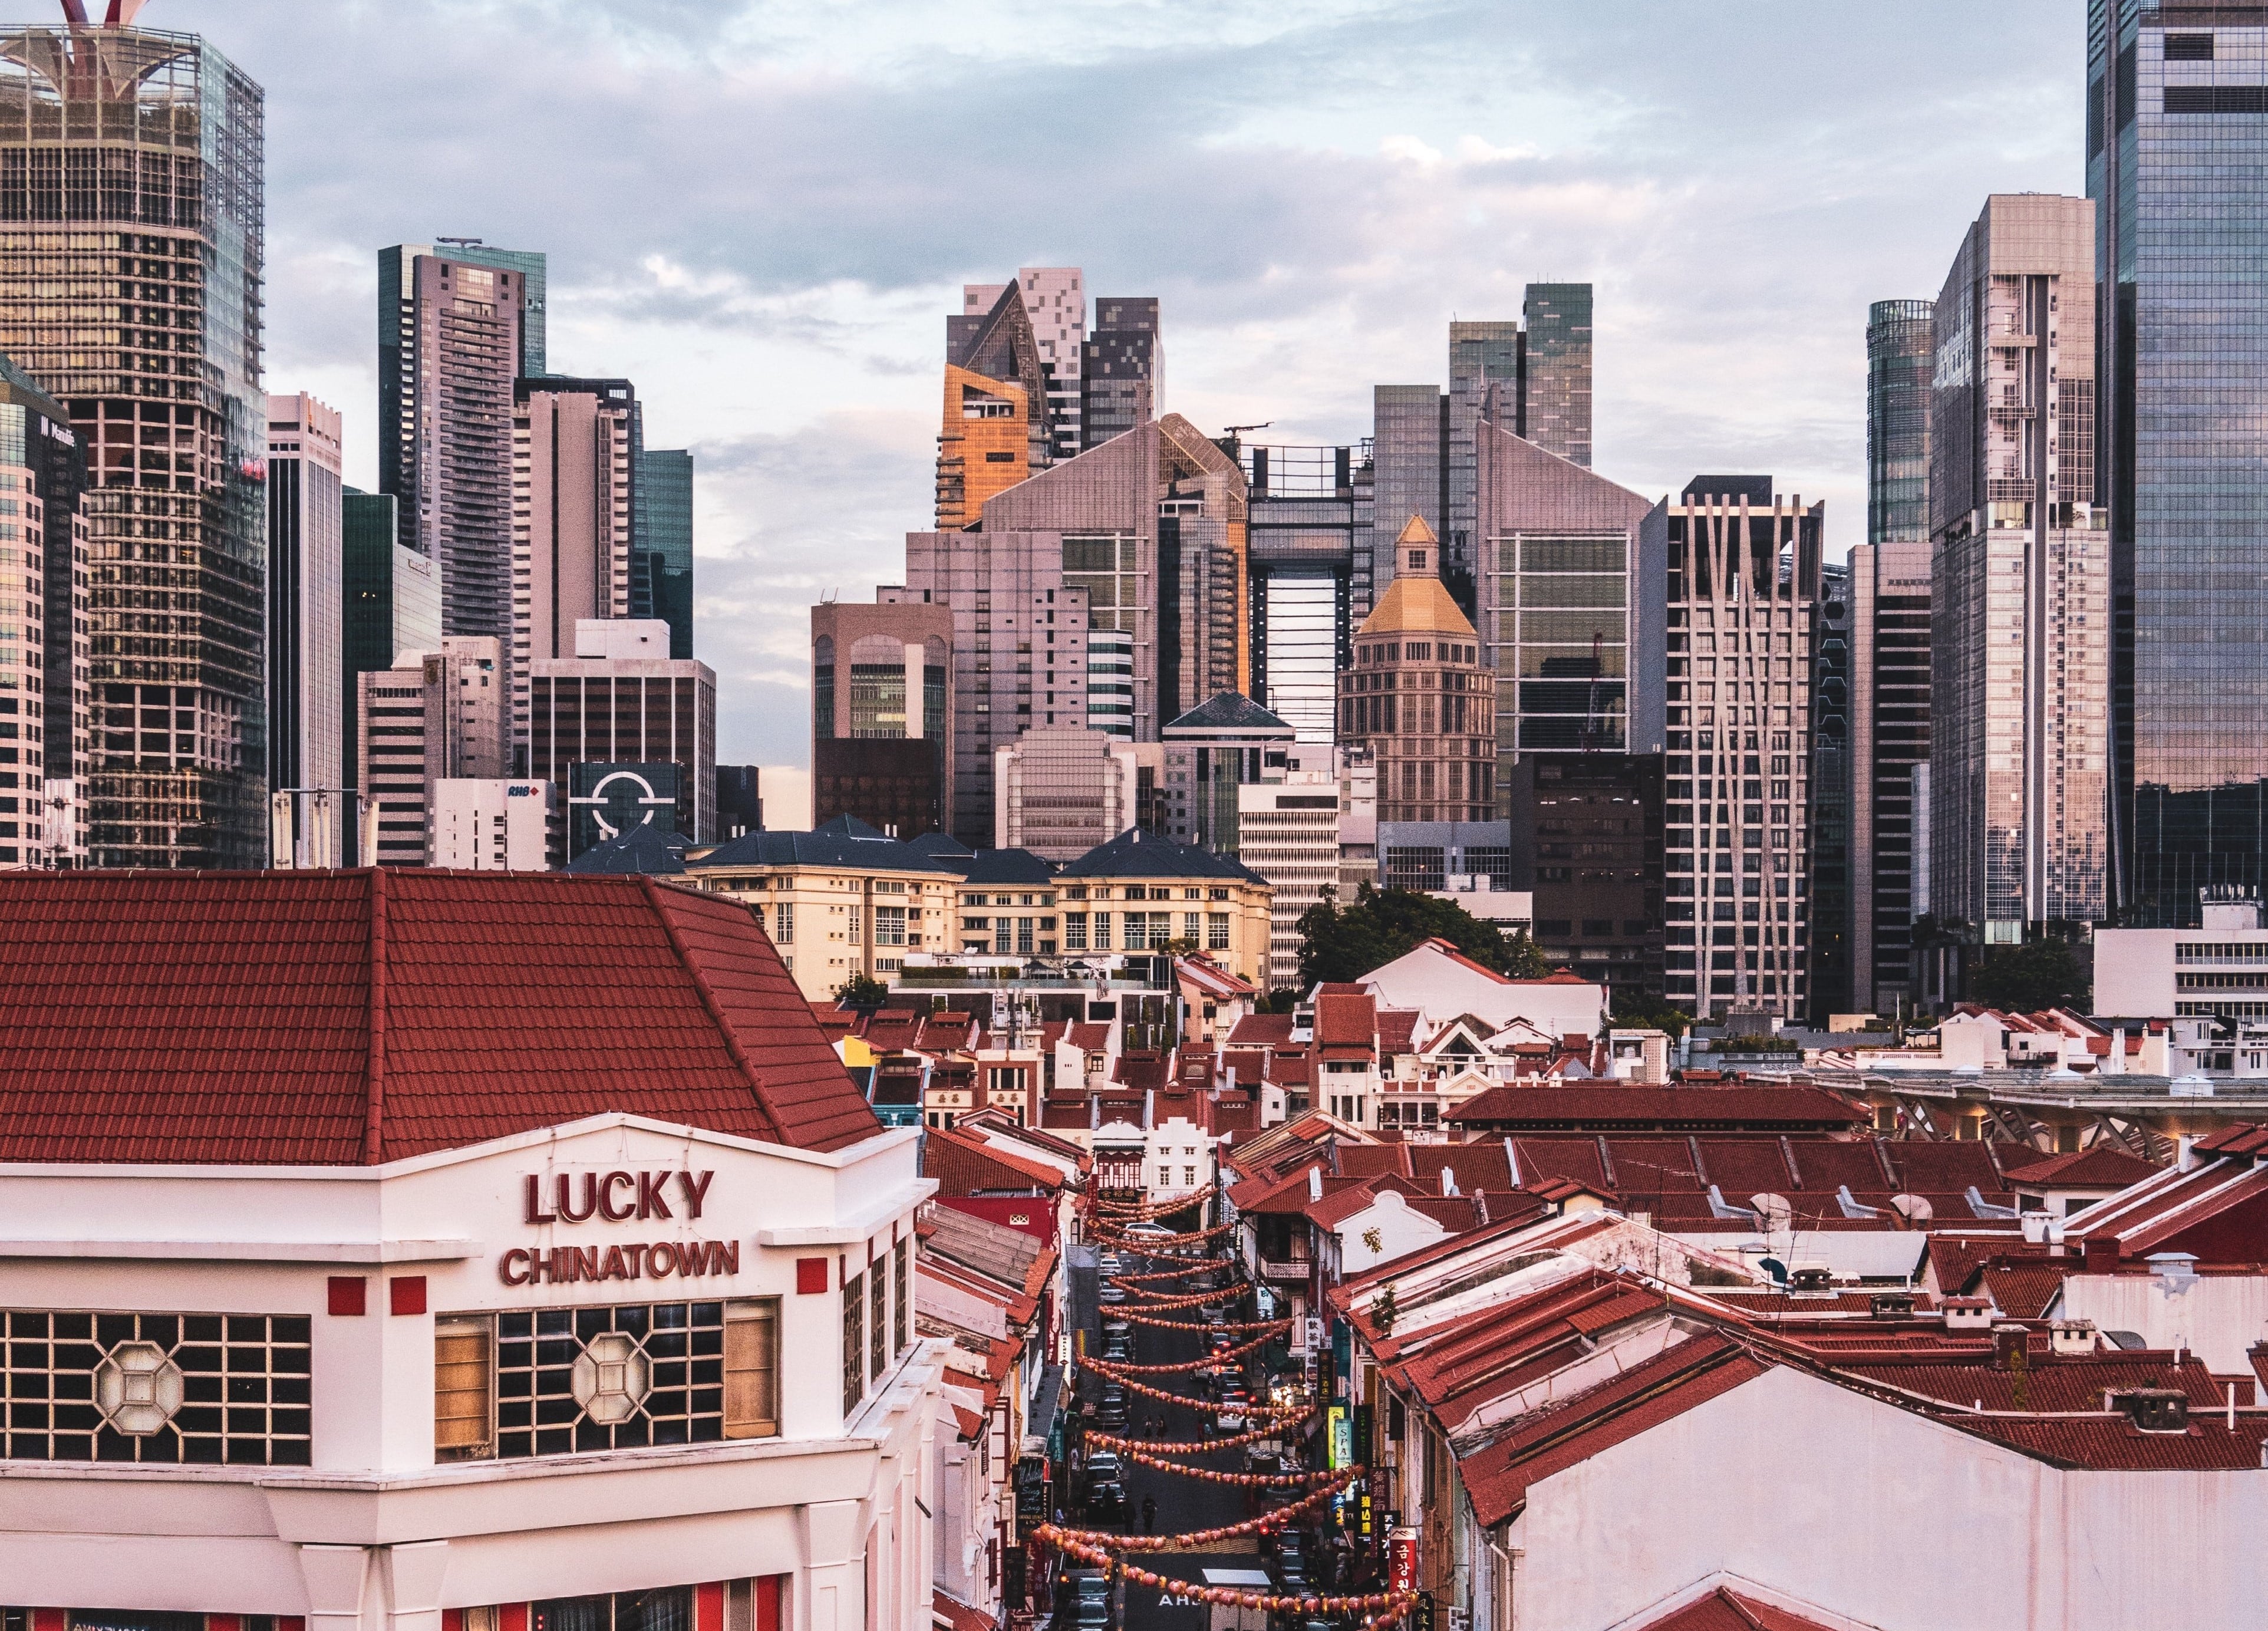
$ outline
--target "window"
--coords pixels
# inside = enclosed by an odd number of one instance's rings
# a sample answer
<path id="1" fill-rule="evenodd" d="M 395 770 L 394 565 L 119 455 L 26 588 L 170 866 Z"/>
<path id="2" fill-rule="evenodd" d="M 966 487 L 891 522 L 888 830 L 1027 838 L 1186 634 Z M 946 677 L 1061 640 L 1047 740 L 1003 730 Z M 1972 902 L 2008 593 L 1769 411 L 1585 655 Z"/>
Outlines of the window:
<path id="1" fill-rule="evenodd" d="M 888 1305 L 889 1286 L 884 1260 L 877 1257 L 870 1265 L 867 1278 L 870 1288 L 870 1370 L 878 1380 L 888 1368 L 890 1351 L 888 1347 Z"/>
<path id="2" fill-rule="evenodd" d="M 1112 948 L 1112 933 L 1111 914 L 1107 912 L 1094 913 L 1093 950 L 1106 951 Z"/>
<path id="3" fill-rule="evenodd" d="M 1229 914 L 1225 912 L 1209 912 L 1207 918 L 1206 948 L 1211 950 L 1227 950 L 1230 947 Z"/>
<path id="4" fill-rule="evenodd" d="M 903 1352 L 910 1344 L 909 1323 L 911 1301 L 909 1282 L 910 1265 L 910 1242 L 902 1238 L 894 1248 L 894 1278 L 895 1285 L 895 1347 L 897 1352 Z"/>
<path id="5" fill-rule="evenodd" d="M 863 935 L 863 908 L 857 904 L 848 906 L 848 935 L 854 943 L 859 941 Z"/>
<path id="6" fill-rule="evenodd" d="M 6 1455 L 10 1459 L 302 1466 L 311 1465 L 309 1319 L 303 1316 L 22 1311 L 6 1313 Z"/>
<path id="7" fill-rule="evenodd" d="M 1182 915 L 1182 937 L 1194 946 L 1199 942 L 1201 918 L 1202 914 L 1196 912 L 1187 912 Z"/>
<path id="8" fill-rule="evenodd" d="M 774 938 L 777 943 L 783 945 L 792 943 L 794 938 L 793 925 L 793 904 L 783 901 L 775 907 L 777 924 Z"/>
<path id="9" fill-rule="evenodd" d="M 1064 944 L 1065 951 L 1077 952 L 1087 949 L 1087 914 L 1079 912 L 1066 914 L 1064 920 Z"/>
<path id="10" fill-rule="evenodd" d="M 876 944 L 887 946 L 902 946 L 906 944 L 906 907 L 879 905 L 874 908 Z"/>
<path id="11" fill-rule="evenodd" d="M 599 1450 L 714 1442 L 723 1437 L 723 1303 L 711 1301 L 508 1312 L 495 1316 L 497 1457 L 509 1458 Z"/>
<path id="12" fill-rule="evenodd" d="M 736 1303 L 727 1305 L 724 1354 L 725 1438 L 770 1437 L 778 1435 L 778 1303 L 775 1298 Z"/>
<path id="13" fill-rule="evenodd" d="M 855 1412 L 865 1393 L 864 1361 L 864 1325 L 865 1291 L 860 1277 L 852 1277 L 843 1288 L 843 1410 L 846 1418 Z"/>
<path id="14" fill-rule="evenodd" d="M 1034 952 L 1034 920 L 1027 917 L 1017 919 L 1017 953 L 1029 957 Z"/>
<path id="15" fill-rule="evenodd" d="M 493 1322 L 487 1317 L 437 1320 L 435 1347 L 435 1457 L 438 1462 L 487 1458 L 493 1453 Z"/>
<path id="16" fill-rule="evenodd" d="M 606 1595 L 539 1601 L 532 1604 L 527 1623 L 530 1631 L 694 1631 L 693 1588 L 681 1586 Z M 475 1625 L 468 1610 L 466 1620 L 468 1631 Z"/>
<path id="17" fill-rule="evenodd" d="M 1013 919 L 1003 917 L 994 920 L 995 937 L 994 950 L 996 955 L 1006 955 L 1012 952 L 1012 937 Z"/>

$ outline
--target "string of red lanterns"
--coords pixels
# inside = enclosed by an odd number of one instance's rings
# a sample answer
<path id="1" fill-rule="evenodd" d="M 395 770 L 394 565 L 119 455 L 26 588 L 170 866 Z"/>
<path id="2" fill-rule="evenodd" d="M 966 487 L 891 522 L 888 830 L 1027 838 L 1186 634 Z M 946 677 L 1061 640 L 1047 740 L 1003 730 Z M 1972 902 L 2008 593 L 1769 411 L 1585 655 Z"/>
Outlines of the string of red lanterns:
<path id="1" fill-rule="evenodd" d="M 1137 1364 L 1111 1362 L 1116 1370 L 1122 1373 L 1142 1375 L 1193 1374 L 1210 1367 L 1227 1362 L 1265 1346 L 1272 1338 L 1263 1333 L 1238 1346 L 1189 1361 L 1164 1364 Z"/>
<path id="2" fill-rule="evenodd" d="M 1182 1279 L 1200 1272 L 1229 1266 L 1230 1260 L 1224 1258 L 1208 1257 L 1191 1260 L 1182 1266 L 1159 1271 L 1138 1273 L 1120 1273 L 1106 1277 L 1114 1282 L 1130 1287 L 1139 1282 Z"/>
<path id="3" fill-rule="evenodd" d="M 1356 1475 L 1353 1468 L 1323 1475 L 1330 1482 L 1308 1495 L 1269 1513 L 1217 1528 L 1166 1535 L 1122 1535 L 1108 1531 L 1054 1525 L 1059 1534 L 1107 1549 L 1175 1551 L 1211 1544 L 1216 1541 L 1267 1532 L 1281 1527 L 1320 1507 L 1337 1493 L 1338 1487 L 1352 1482 Z"/>
<path id="4" fill-rule="evenodd" d="M 1243 1406 L 1204 1401 L 1152 1387 L 1123 1374 L 1117 1366 L 1090 1357 L 1082 1362 L 1108 1380 L 1116 1382 L 1128 1390 L 1160 1401 L 1219 1413 L 1234 1413 L 1256 1419 L 1282 1420 L 1306 1411 L 1306 1406 Z"/>
<path id="5" fill-rule="evenodd" d="M 1257 1608 L 1265 1612 L 1308 1615 L 1357 1613 L 1373 1610 L 1392 1611 L 1387 1617 L 1368 1623 L 1374 1627 L 1388 1624 L 1407 1613 L 1418 1599 L 1414 1592 L 1316 1596 L 1289 1596 L 1210 1586 L 1157 1575 L 1128 1563 L 1121 1565 L 1127 1578 L 1206 1604 Z M 1116 1561 L 1108 1548 L 1076 1539 L 1050 1525 L 1042 1525 L 1030 1532 L 1065 1553 L 1102 1568 L 1110 1568 Z"/>
<path id="6" fill-rule="evenodd" d="M 1227 1233 L 1237 1226 L 1231 1223 L 1223 1223 L 1199 1229 L 1145 1236 L 1138 1241 L 1118 1230 L 1106 1229 L 1098 1223 L 1089 1230 L 1097 1237 L 1123 1243 L 1138 1250 L 1205 1241 Z"/>
<path id="7" fill-rule="evenodd" d="M 1155 1317 L 1125 1305 L 1108 1305 L 1105 1311 L 1107 1317 L 1121 1318 L 1149 1327 L 1176 1330 L 1228 1332 L 1252 1331 L 1273 1331 L 1288 1329 L 1295 1321 L 1286 1317 L 1268 1320 L 1213 1323 L 1179 1321 Z"/>
<path id="8" fill-rule="evenodd" d="M 1137 1288 L 1133 1294 L 1148 1298 L 1139 1306 L 1149 1310 L 1162 1311 L 1232 1301 L 1242 1294 L 1233 1291 L 1193 1293 L 1177 1296 L 1167 1296 L 1157 1293 L 1143 1292 Z"/>
<path id="9" fill-rule="evenodd" d="M 1182 1474 L 1200 1481 L 1244 1487 L 1292 1487 L 1350 1481 L 1351 1475 L 1344 1470 L 1270 1474 L 1235 1472 L 1186 1465 L 1153 1453 L 1160 1445 L 1143 1448 L 1129 1447 L 1123 1451 L 1129 1458 L 1158 1470 Z"/>
<path id="10" fill-rule="evenodd" d="M 1307 1406 L 1299 1416 L 1235 1435 L 1199 1441 L 1160 1441 L 1140 1440 L 1091 1430 L 1083 1433 L 1084 1441 L 1094 1446 L 1123 1450 L 1138 1450 L 1167 1454 L 1193 1454 L 1224 1450 L 1276 1437 L 1321 1414 L 1321 1406 Z"/>

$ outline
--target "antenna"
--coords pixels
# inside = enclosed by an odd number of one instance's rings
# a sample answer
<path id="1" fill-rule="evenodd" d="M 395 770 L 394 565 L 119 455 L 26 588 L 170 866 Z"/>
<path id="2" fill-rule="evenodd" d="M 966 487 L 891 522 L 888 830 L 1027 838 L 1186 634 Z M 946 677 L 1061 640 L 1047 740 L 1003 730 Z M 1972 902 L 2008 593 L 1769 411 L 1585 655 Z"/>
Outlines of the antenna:
<path id="1" fill-rule="evenodd" d="M 484 247 L 484 240 L 478 237 L 466 237 L 436 236 L 435 243 L 467 247 Z"/>
<path id="2" fill-rule="evenodd" d="M 1272 422 L 1261 422 L 1256 424 L 1233 424 L 1224 426 L 1224 434 L 1233 436 L 1241 432 L 1267 428 L 1270 428 Z"/>

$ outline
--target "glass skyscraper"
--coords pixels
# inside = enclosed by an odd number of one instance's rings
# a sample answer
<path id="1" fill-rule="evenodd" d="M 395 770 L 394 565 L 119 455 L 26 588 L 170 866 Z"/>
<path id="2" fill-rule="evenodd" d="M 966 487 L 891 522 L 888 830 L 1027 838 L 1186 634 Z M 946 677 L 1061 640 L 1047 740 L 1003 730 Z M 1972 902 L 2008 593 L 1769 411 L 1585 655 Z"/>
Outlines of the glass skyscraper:
<path id="1" fill-rule="evenodd" d="M 1924 299 L 1874 301 L 1869 308 L 1867 337 L 1867 367 L 1868 543 L 1927 540 L 1929 534 L 1930 394 L 1933 367 L 1933 302 Z"/>
<path id="2" fill-rule="evenodd" d="M 2261 885 L 2268 826 L 2268 484 L 2261 476 L 2268 440 L 2268 26 L 2260 8 L 2195 0 L 2176 10 L 2128 0 L 2089 0 L 2087 190 L 2098 207 L 2096 269 L 2104 329 L 2100 372 L 2101 497 L 2110 508 L 2114 609 L 2115 909 L 2121 919 L 2146 926 L 2196 924 L 2200 889 L 2214 884 Z"/>
<path id="3" fill-rule="evenodd" d="M 630 616 L 667 621 L 671 628 L 671 657 L 688 660 L 693 653 L 693 455 L 683 449 L 643 449 L 638 453 L 634 491 L 635 509 Z"/>
<path id="4" fill-rule="evenodd" d="M 121 27 L 18 26 L 0 36 L 0 345 L 67 410 L 88 458 L 94 759 L 88 804 L 89 859 L 97 866 L 258 867 L 267 856 L 264 620 L 266 404 L 261 386 L 264 136 L 262 90 L 196 35 Z"/>

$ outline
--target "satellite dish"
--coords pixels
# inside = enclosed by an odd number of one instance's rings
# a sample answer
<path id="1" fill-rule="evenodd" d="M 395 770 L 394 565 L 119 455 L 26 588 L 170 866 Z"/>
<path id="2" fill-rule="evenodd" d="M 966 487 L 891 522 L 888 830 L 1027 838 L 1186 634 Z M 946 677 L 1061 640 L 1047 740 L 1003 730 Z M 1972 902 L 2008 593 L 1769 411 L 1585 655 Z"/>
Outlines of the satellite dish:
<path id="1" fill-rule="evenodd" d="M 1906 1221 L 1912 1223 L 1921 1223 L 1930 1221 L 1933 1215 L 1933 1205 L 1926 1199 L 1917 1194 L 1901 1192 L 1891 1197 L 1890 1205 Z"/>
<path id="2" fill-rule="evenodd" d="M 1751 1196 L 1750 1204 L 1761 1218 L 1766 1229 L 1771 1230 L 1785 1230 L 1791 1226 L 1793 1216 L 1793 1204 L 1784 1196 L 1770 1192 Z"/>

